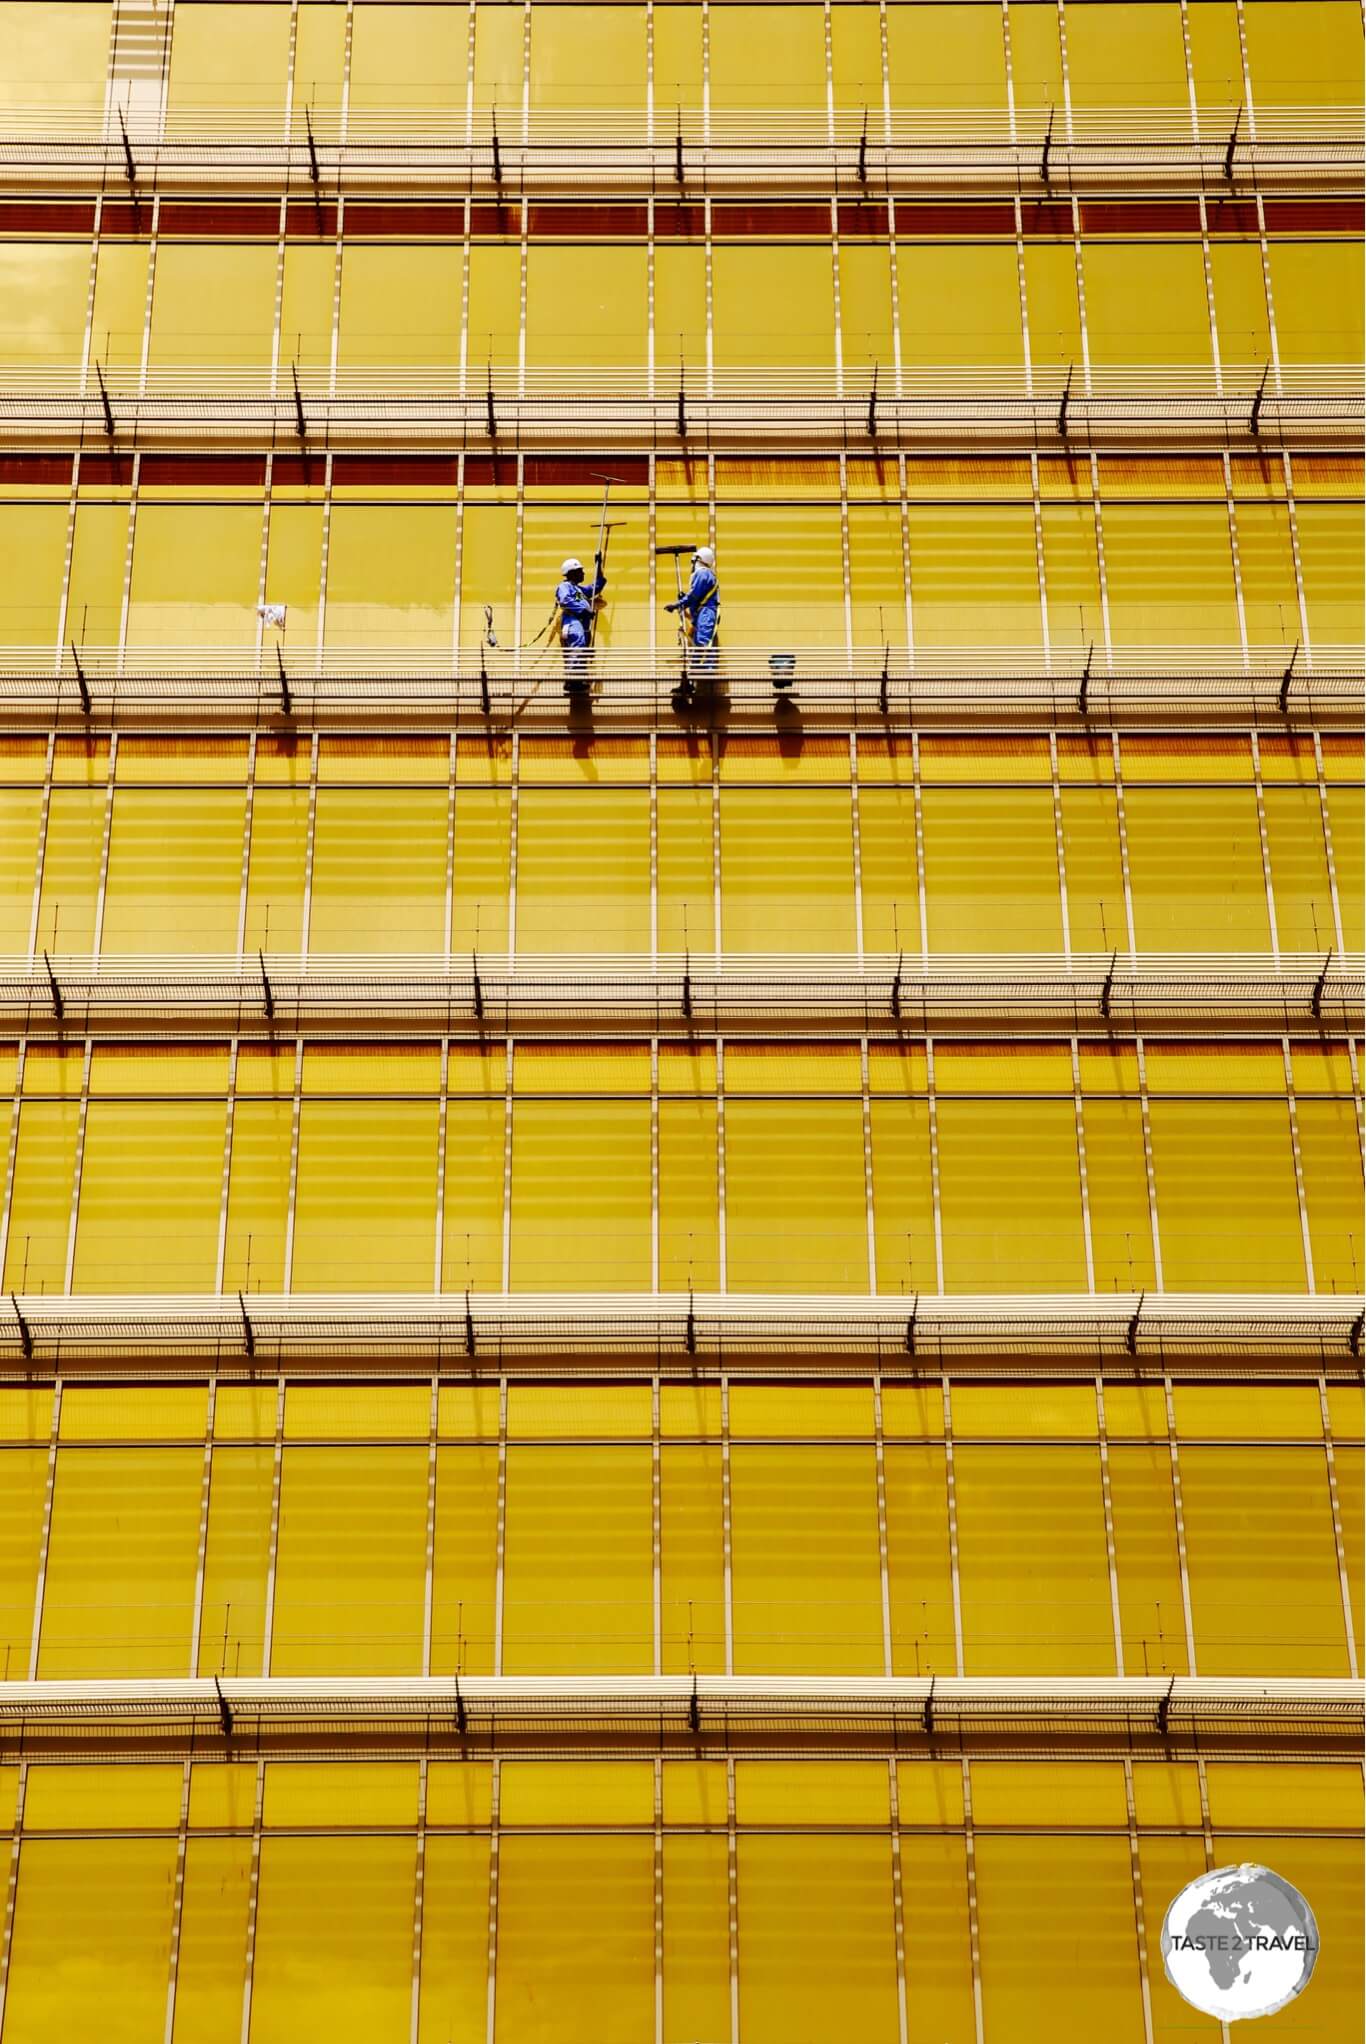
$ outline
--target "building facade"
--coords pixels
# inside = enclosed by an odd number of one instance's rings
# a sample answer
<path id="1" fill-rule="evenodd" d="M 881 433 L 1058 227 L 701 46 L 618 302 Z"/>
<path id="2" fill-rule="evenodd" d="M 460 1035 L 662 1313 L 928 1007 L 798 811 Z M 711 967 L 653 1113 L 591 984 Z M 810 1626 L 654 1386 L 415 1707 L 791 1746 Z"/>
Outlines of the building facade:
<path id="1" fill-rule="evenodd" d="M 1358 0 L 634 0 L 2 1 L 0 72 L 0 2044 L 293 2044 L 1018 2044 L 1070 2034 L 1144 2044 L 1220 2036 L 1166 1977 L 1163 1916 L 1202 1870 L 1260 1861 L 1304 1893 L 1323 1939 L 1313 1978 L 1275 2034 L 1338 2041 L 1362 2028 L 1362 15 Z M 564 560 L 607 574 L 592 649 L 566 662 L 552 610 Z M 689 649 L 670 611 L 701 545 L 718 559 L 720 643 Z"/>

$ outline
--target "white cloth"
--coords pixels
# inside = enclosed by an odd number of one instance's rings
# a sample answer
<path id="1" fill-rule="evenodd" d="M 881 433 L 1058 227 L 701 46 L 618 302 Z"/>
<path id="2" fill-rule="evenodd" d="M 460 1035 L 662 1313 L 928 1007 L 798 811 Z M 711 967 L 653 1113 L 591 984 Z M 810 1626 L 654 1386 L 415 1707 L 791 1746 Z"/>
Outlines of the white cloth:
<path id="1" fill-rule="evenodd" d="M 287 604 L 265 603 L 257 606 L 257 615 L 267 627 L 284 628 L 286 623 Z"/>

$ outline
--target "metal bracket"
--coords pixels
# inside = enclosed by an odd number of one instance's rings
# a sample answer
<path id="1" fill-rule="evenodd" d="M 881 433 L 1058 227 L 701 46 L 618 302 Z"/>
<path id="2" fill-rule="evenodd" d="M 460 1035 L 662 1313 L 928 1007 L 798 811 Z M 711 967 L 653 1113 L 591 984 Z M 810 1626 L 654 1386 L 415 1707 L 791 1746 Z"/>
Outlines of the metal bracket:
<path id="1" fill-rule="evenodd" d="M 294 708 L 281 649 L 277 642 L 276 648 L 278 673 L 280 686 L 282 714 L 288 718 L 293 718 Z"/>
<path id="2" fill-rule="evenodd" d="M 1040 167 L 1041 180 L 1046 187 L 1050 185 L 1050 161 L 1053 131 L 1056 107 L 1050 106 L 1048 123 L 1043 145 Z"/>
<path id="3" fill-rule="evenodd" d="M 116 430 L 114 417 L 100 363 L 96 360 L 95 367 L 97 381 L 103 412 L 106 436 L 112 441 Z"/>
<path id="4" fill-rule="evenodd" d="M 1349 1348 L 1353 1356 L 1360 1360 L 1363 1352 L 1363 1338 L 1366 1333 L 1366 1310 L 1362 1310 L 1353 1322 L 1349 1334 Z"/>
<path id="5" fill-rule="evenodd" d="M 92 715 L 93 705 L 87 681 L 74 640 L 70 644 L 83 714 L 88 718 Z"/>
<path id="6" fill-rule="evenodd" d="M 1159 1735 L 1165 1739 L 1168 1735 L 1170 1713 L 1176 1676 L 1172 1675 L 1168 1689 L 1159 1701 L 1156 1716 L 1156 1728 Z"/>
<path id="7" fill-rule="evenodd" d="M 1136 1357 L 1138 1352 L 1138 1341 L 1141 1316 L 1146 1298 L 1146 1291 L 1140 1293 L 1140 1298 L 1126 1330 L 1126 1349 L 1131 1356 Z"/>
<path id="8" fill-rule="evenodd" d="M 868 109 L 865 107 L 856 168 L 856 175 L 860 186 L 867 186 L 867 155 Z"/>
<path id="9" fill-rule="evenodd" d="M 263 949 L 258 946 L 258 959 L 262 983 L 264 1012 L 267 1020 L 274 1021 L 276 1012 L 272 985 L 265 965 Z"/>
<path id="10" fill-rule="evenodd" d="M 678 123 L 676 129 L 674 155 L 674 181 L 681 187 L 685 182 L 684 148 L 680 108 Z"/>
<path id="11" fill-rule="evenodd" d="M 688 1720 L 690 1731 L 696 1735 L 701 1733 L 701 1723 L 696 1675 L 694 1675 L 689 1701 Z"/>
<path id="12" fill-rule="evenodd" d="M 1326 991 L 1327 981 L 1333 954 L 1329 949 L 1316 980 L 1311 996 L 1311 1012 L 1315 1020 L 1321 1019 L 1323 999 Z"/>
<path id="13" fill-rule="evenodd" d="M 125 122 L 122 108 L 118 108 L 118 114 L 127 181 L 131 188 L 136 182 L 137 173 Z"/>
<path id="14" fill-rule="evenodd" d="M 1226 147 L 1223 164 L 1223 174 L 1226 182 L 1232 183 L 1234 175 L 1234 158 L 1243 111 L 1241 102 L 1236 113 L 1235 120 Z"/>
<path id="15" fill-rule="evenodd" d="M 291 362 L 292 389 L 295 412 L 295 425 L 296 435 L 300 443 L 305 443 L 307 435 L 307 425 L 298 377 L 296 364 Z"/>
<path id="16" fill-rule="evenodd" d="M 1289 695 L 1300 645 L 1298 637 L 1289 661 L 1282 675 L 1277 700 L 1279 713 L 1283 715 L 1288 714 Z"/>
<path id="17" fill-rule="evenodd" d="M 685 954 L 685 968 L 682 986 L 681 1009 L 684 1018 L 691 1021 L 694 1013 L 690 964 L 690 954 Z"/>
<path id="18" fill-rule="evenodd" d="M 248 1357 L 254 1357 L 256 1353 L 256 1345 L 254 1329 L 245 1305 L 243 1292 L 239 1289 L 238 1294 L 239 1311 L 242 1321 L 245 1351 Z"/>
<path id="19" fill-rule="evenodd" d="M 1070 395 L 1075 365 L 1070 363 L 1057 417 L 1056 428 L 1059 437 L 1066 440 L 1068 433 L 1068 421 L 1070 402 Z"/>
<path id="20" fill-rule="evenodd" d="M 233 1714 L 221 1687 L 219 1677 L 215 1673 L 213 1680 L 222 1731 L 225 1738 L 230 1740 L 233 1735 L 234 1725 Z"/>
<path id="21" fill-rule="evenodd" d="M 1249 431 L 1252 437 L 1258 437 L 1260 430 L 1260 418 L 1270 367 L 1269 361 L 1264 367 L 1261 379 L 1253 400 L 1249 420 Z"/>
<path id="22" fill-rule="evenodd" d="M 496 185 L 501 186 L 503 178 L 500 143 L 497 126 L 495 106 L 491 112 L 492 177 Z"/>
<path id="23" fill-rule="evenodd" d="M 922 1715 L 922 1727 L 926 1737 L 933 1738 L 935 1734 L 935 1709 L 934 1705 L 936 1677 L 932 1675 L 930 1688 L 925 1699 Z"/>
<path id="24" fill-rule="evenodd" d="M 899 955 L 890 994 L 890 1008 L 892 1016 L 899 1021 L 902 1016 L 902 989 L 904 958 L 904 949 Z"/>
<path id="25" fill-rule="evenodd" d="M 34 1353 L 34 1343 L 31 1329 L 19 1306 L 16 1295 L 11 1291 L 10 1298 L 17 1323 L 22 1355 L 27 1360 L 32 1360 Z"/>
<path id="26" fill-rule="evenodd" d="M 491 360 L 486 367 L 486 427 L 487 437 L 492 441 L 496 439 L 498 431 L 491 373 Z"/>
<path id="27" fill-rule="evenodd" d="M 879 367 L 875 362 L 866 421 L 866 432 L 869 439 L 876 439 L 878 428 L 877 414 Z"/>
<path id="28" fill-rule="evenodd" d="M 1112 999 L 1117 962 L 1117 949 L 1112 954 L 1112 958 L 1101 990 L 1099 1004 L 1101 1016 L 1108 1021 L 1111 1016 Z"/>
<path id="29" fill-rule="evenodd" d="M 481 1022 L 485 1019 L 485 1009 L 483 985 L 478 966 L 477 953 L 472 953 L 472 969 L 473 1009 L 476 1019 Z"/>
<path id="30" fill-rule="evenodd" d="M 919 1299 L 919 1292 L 914 1295 L 911 1312 L 906 1323 L 903 1344 L 905 1351 L 912 1356 L 917 1355 L 917 1330 Z"/>
<path id="31" fill-rule="evenodd" d="M 64 999 L 50 960 L 48 952 L 44 948 L 43 959 L 49 985 L 51 1004 L 54 1016 L 59 1022 L 64 1019 L 65 1011 Z"/>
<path id="32" fill-rule="evenodd" d="M 882 668 L 879 679 L 878 704 L 879 714 L 885 718 L 889 713 L 889 670 L 890 648 L 884 643 Z"/>
<path id="33" fill-rule="evenodd" d="M 693 1289 L 689 1287 L 689 1303 L 684 1332 L 684 1344 L 687 1353 L 691 1356 L 697 1355 L 697 1333 Z"/>
<path id="34" fill-rule="evenodd" d="M 687 421 L 685 377 L 681 366 L 677 401 L 676 424 L 677 436 L 681 439 L 687 439 Z"/>
<path id="35" fill-rule="evenodd" d="M 468 1734 L 468 1719 L 466 1707 L 461 1690 L 458 1673 L 455 1677 L 455 1719 L 457 1732 L 462 1739 Z"/>
<path id="36" fill-rule="evenodd" d="M 465 1350 L 467 1355 L 473 1357 L 477 1351 L 476 1331 L 471 1308 L 470 1294 L 467 1288 L 465 1296 L 464 1329 Z"/>
<path id="37" fill-rule="evenodd" d="M 1089 716 L 1089 691 L 1094 651 L 1094 639 L 1090 644 L 1081 677 L 1077 702 L 1077 711 L 1083 716 Z"/>

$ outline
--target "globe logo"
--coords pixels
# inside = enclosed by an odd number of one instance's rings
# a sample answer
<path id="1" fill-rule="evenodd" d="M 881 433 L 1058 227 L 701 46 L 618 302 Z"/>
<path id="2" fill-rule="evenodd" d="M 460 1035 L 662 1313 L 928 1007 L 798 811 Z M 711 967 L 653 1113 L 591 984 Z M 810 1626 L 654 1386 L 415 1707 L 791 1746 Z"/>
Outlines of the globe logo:
<path id="1" fill-rule="evenodd" d="M 1248 1863 L 1206 1871 L 1188 1884 L 1169 1905 L 1162 1927 L 1161 1948 L 1166 1975 L 1185 2000 L 1200 2012 L 1228 2021 L 1269 2016 L 1295 1999 L 1309 1983 L 1318 1955 L 1320 1941 L 1315 1917 L 1307 1901 L 1291 1883 L 1264 1866 Z"/>

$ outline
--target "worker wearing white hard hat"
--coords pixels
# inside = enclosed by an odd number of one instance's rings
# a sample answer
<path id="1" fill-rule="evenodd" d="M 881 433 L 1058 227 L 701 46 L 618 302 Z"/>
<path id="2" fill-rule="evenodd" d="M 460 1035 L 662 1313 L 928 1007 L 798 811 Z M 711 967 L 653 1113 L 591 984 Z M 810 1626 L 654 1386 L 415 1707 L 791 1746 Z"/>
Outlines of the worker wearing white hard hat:
<path id="1" fill-rule="evenodd" d="M 593 635 L 593 622 L 606 581 L 601 554 L 595 556 L 595 575 L 591 590 L 584 587 L 585 569 L 576 556 L 564 560 L 555 595 L 564 660 L 566 693 L 580 693 L 588 687 Z"/>
<path id="2" fill-rule="evenodd" d="M 689 666 L 691 674 L 710 673 L 715 669 L 720 597 L 715 550 L 709 545 L 698 546 L 692 556 L 692 574 L 688 590 L 677 601 L 666 606 L 668 611 L 681 613 L 687 622 L 692 650 Z"/>

